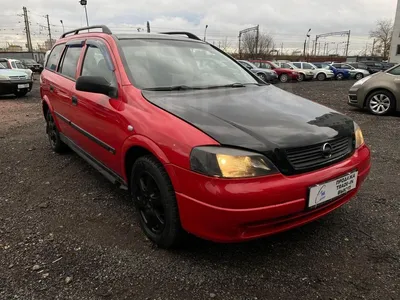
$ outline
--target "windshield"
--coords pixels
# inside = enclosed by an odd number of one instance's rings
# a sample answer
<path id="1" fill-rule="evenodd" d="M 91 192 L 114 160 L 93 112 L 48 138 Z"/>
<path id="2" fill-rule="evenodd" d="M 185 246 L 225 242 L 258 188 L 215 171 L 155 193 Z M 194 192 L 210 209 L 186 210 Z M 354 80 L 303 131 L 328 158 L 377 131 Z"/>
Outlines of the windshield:
<path id="1" fill-rule="evenodd" d="M 16 61 L 15 63 L 18 69 L 24 69 L 27 67 L 20 62 L 21 61 Z"/>
<path id="2" fill-rule="evenodd" d="M 2 68 L 8 69 L 8 67 L 7 62 L 0 62 L 0 65 L 4 67 Z"/>
<path id="3" fill-rule="evenodd" d="M 156 39 L 128 39 L 121 41 L 121 48 L 126 61 L 126 68 L 132 79 L 137 87 L 143 89 L 152 89 L 164 87 L 184 86 L 191 87 L 224 86 L 236 83 L 247 84 L 259 84 L 256 80 L 241 67 L 233 61 L 210 46 L 199 42 Z"/>
<path id="4" fill-rule="evenodd" d="M 316 69 L 318 69 L 318 67 L 311 63 L 308 63 L 310 66 Z"/>
<path id="5" fill-rule="evenodd" d="M 270 65 L 274 68 L 279 68 L 279 66 L 273 62 L 269 62 Z"/>
<path id="6" fill-rule="evenodd" d="M 320 64 L 320 68 L 330 70 L 330 66 L 328 64 L 322 63 Z"/>

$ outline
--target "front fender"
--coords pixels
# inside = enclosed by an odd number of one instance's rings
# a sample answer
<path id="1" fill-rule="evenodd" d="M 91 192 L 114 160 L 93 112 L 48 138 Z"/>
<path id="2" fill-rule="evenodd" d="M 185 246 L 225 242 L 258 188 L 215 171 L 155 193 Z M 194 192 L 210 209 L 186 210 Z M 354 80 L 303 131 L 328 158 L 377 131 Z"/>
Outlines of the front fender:
<path id="1" fill-rule="evenodd" d="M 125 157 L 127 152 L 133 147 L 141 147 L 145 149 L 154 155 L 163 165 L 169 176 L 173 186 L 174 186 L 175 191 L 179 191 L 179 182 L 172 166 L 168 158 L 159 146 L 155 142 L 148 138 L 142 135 L 137 134 L 129 137 L 125 140 L 122 147 L 122 151 L 121 170 L 123 170 L 123 177 L 126 182 L 128 181 L 127 175 L 127 171 L 125 168 Z"/>

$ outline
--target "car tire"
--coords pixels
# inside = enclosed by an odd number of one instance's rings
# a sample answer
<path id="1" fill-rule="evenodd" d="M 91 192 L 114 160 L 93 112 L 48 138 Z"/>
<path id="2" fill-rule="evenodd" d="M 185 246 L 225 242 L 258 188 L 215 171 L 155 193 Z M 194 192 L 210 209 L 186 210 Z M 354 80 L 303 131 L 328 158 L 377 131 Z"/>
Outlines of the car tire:
<path id="1" fill-rule="evenodd" d="M 289 78 L 290 77 L 286 74 L 284 73 L 280 75 L 279 78 L 280 82 L 284 83 L 288 82 Z"/>
<path id="2" fill-rule="evenodd" d="M 301 73 L 300 73 L 297 80 L 300 82 L 304 81 L 305 79 L 305 75 Z"/>
<path id="3" fill-rule="evenodd" d="M 260 73 L 259 76 L 264 82 L 268 82 L 268 79 L 266 75 L 262 73 Z"/>
<path id="4" fill-rule="evenodd" d="M 375 115 L 381 115 L 381 116 L 390 114 L 395 108 L 395 98 L 392 93 L 386 90 L 377 90 L 370 94 L 367 99 L 366 104 L 367 107 L 370 112 Z"/>
<path id="5" fill-rule="evenodd" d="M 344 74 L 342 73 L 337 73 L 336 77 L 335 75 L 336 79 L 337 80 L 343 80 L 344 78 Z"/>
<path id="6" fill-rule="evenodd" d="M 355 75 L 355 79 L 358 80 L 362 79 L 364 76 L 362 73 L 358 73 Z"/>
<path id="7" fill-rule="evenodd" d="M 24 97 L 28 92 L 27 88 L 26 90 L 22 90 L 15 92 L 15 96 L 18 97 Z"/>
<path id="8" fill-rule="evenodd" d="M 64 153 L 68 148 L 68 146 L 63 142 L 62 142 L 56 125 L 52 114 L 48 108 L 46 115 L 46 132 L 48 136 L 50 145 L 52 150 L 57 153 Z"/>
<path id="9" fill-rule="evenodd" d="M 184 236 L 184 232 L 181 226 L 178 207 L 176 199 L 175 192 L 169 177 L 162 164 L 153 155 L 146 155 L 137 159 L 132 167 L 130 181 L 130 190 L 131 196 L 139 216 L 139 221 L 141 228 L 146 236 L 159 247 L 166 249 L 178 246 L 181 242 Z"/>
<path id="10" fill-rule="evenodd" d="M 326 74 L 322 73 L 319 73 L 317 76 L 317 80 L 320 81 L 322 81 L 326 80 Z"/>

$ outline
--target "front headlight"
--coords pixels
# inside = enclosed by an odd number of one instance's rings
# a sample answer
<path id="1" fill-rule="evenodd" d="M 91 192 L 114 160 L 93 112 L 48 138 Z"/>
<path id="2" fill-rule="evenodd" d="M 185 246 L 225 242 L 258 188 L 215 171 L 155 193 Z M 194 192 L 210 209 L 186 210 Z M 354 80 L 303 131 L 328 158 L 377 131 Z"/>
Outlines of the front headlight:
<path id="1" fill-rule="evenodd" d="M 190 158 L 191 169 L 196 172 L 198 172 L 208 176 L 228 178 L 241 178 L 263 176 L 272 174 L 278 172 L 275 166 L 264 156 L 260 154 L 237 149 L 214 146 L 200 146 L 202 147 L 197 147 L 192 150 Z"/>
<path id="2" fill-rule="evenodd" d="M 360 147 L 364 144 L 364 139 L 363 134 L 361 129 L 358 125 L 358 124 L 354 122 L 355 140 L 356 142 L 355 147 L 356 149 Z"/>

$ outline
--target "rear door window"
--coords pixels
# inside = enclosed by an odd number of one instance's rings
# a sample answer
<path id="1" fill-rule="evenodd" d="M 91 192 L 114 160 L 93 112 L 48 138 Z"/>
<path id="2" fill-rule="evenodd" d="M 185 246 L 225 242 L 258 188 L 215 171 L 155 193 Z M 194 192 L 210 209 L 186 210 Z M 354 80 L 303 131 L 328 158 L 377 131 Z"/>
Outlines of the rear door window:
<path id="1" fill-rule="evenodd" d="M 312 69 L 313 68 L 310 64 L 306 63 L 303 63 L 303 69 Z"/>
<path id="2" fill-rule="evenodd" d="M 80 46 L 68 46 L 68 47 L 65 52 L 59 72 L 67 77 L 72 79 L 75 80 L 76 73 L 78 61 L 81 53 L 82 47 Z"/>
<path id="3" fill-rule="evenodd" d="M 47 60 L 46 67 L 47 68 L 51 70 L 56 71 L 57 70 L 57 66 L 61 55 L 65 45 L 64 44 L 60 44 L 60 45 L 55 46 L 51 52 Z"/>
<path id="4" fill-rule="evenodd" d="M 302 68 L 301 63 L 294 62 L 294 63 L 292 64 L 298 68 Z"/>

